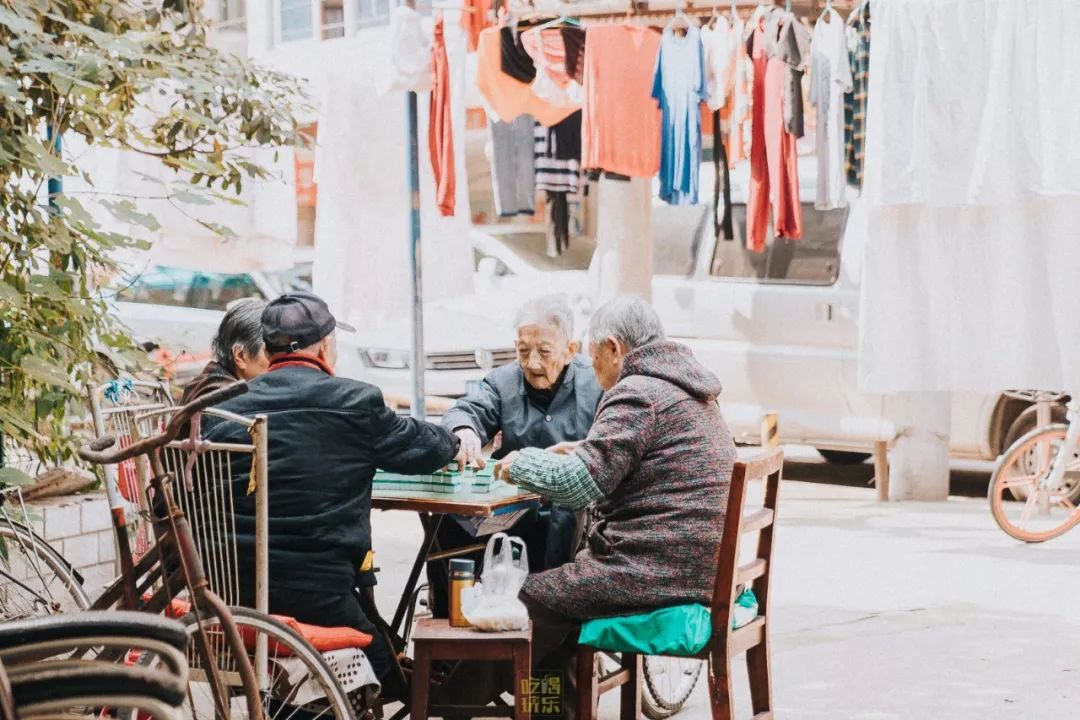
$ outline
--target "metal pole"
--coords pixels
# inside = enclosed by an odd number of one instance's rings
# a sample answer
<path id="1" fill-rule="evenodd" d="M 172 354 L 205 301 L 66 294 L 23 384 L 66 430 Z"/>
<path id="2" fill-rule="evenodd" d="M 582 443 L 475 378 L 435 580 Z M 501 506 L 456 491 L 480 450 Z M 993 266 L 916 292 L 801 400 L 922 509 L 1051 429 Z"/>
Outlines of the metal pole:
<path id="1" fill-rule="evenodd" d="M 50 177 L 47 182 L 48 198 L 48 203 L 52 212 L 58 212 L 58 207 L 55 200 L 61 195 L 63 189 L 63 181 L 61 177 Z M 47 139 L 51 143 L 53 152 L 60 158 L 62 148 L 61 143 L 62 135 L 58 134 L 54 135 L 54 129 L 51 124 L 47 126 Z"/>
<path id="2" fill-rule="evenodd" d="M 410 262 L 412 289 L 412 327 L 413 333 L 411 358 L 412 380 L 411 416 L 422 420 L 425 416 L 425 401 L 424 378 L 426 359 L 424 351 L 422 277 L 421 266 L 421 242 L 417 95 L 411 90 L 407 95 L 407 116 L 410 206 Z"/>

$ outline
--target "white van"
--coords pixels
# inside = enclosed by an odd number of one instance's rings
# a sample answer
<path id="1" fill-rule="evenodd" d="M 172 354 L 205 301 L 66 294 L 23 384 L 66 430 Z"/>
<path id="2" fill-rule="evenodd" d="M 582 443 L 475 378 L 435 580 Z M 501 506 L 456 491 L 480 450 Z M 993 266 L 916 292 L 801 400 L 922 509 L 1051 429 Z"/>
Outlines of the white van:
<path id="1" fill-rule="evenodd" d="M 740 442 L 757 443 L 764 413 L 777 412 L 782 440 L 817 447 L 826 458 L 838 462 L 864 461 L 877 441 L 891 441 L 897 432 L 889 419 L 889 398 L 860 393 L 857 384 L 857 329 L 861 260 L 867 237 L 857 197 L 848 208 L 825 211 L 814 209 L 816 162 L 802 157 L 800 173 L 805 237 L 797 242 L 776 241 L 762 254 L 747 252 L 744 241 L 749 170 L 745 164 L 731 174 L 735 238 L 731 241 L 715 240 L 711 206 L 671 207 L 656 201 L 653 210 L 654 266 L 653 301 L 671 337 L 692 346 L 698 358 L 718 375 L 725 388 L 721 399 L 727 421 Z M 571 253 L 561 259 L 544 258 L 542 231 L 517 225 L 475 230 L 474 247 L 487 284 L 500 292 L 514 286 L 518 295 L 588 287 L 587 268 L 593 245 L 589 239 L 571 240 Z M 951 445 L 954 456 L 981 459 L 995 458 L 1011 441 L 1034 426 L 1034 408 L 1003 395 L 953 394 Z M 702 165 L 702 201 L 712 199 L 711 164 Z"/>

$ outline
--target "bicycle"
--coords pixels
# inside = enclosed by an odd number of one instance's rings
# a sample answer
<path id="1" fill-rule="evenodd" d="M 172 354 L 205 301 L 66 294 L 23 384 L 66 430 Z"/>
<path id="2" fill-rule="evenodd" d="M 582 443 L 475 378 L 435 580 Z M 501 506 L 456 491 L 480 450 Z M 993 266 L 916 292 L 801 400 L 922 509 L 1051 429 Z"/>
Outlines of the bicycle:
<path id="1" fill-rule="evenodd" d="M 185 696 L 189 668 L 184 653 L 188 641 L 183 629 L 176 621 L 141 613 L 109 611 L 32 618 L 0 625 L 0 717 L 4 720 L 27 720 L 39 718 L 108 716 L 128 719 L 178 720 Z M 115 658 L 149 651 L 164 660 L 159 668 L 144 668 L 116 662 Z"/>
<path id="2" fill-rule="evenodd" d="M 19 487 L 0 489 L 0 623 L 34 616 L 89 609 L 90 600 L 83 587 L 82 577 L 54 548 L 25 523 L 29 516 Z M 15 511 L 14 515 L 8 511 L 13 507 Z"/>
<path id="3" fill-rule="evenodd" d="M 190 637 L 204 670 L 204 677 L 211 690 L 215 714 L 226 718 L 232 714 L 228 675 L 218 672 L 217 653 L 228 652 L 234 660 L 250 719 L 263 719 L 260 686 L 241 635 L 227 606 L 210 588 L 187 519 L 172 498 L 171 481 L 160 456 L 160 449 L 177 438 L 181 430 L 197 414 L 209 407 L 247 392 L 245 383 L 237 383 L 208 394 L 176 411 L 160 434 L 134 440 L 130 445 L 109 451 L 116 443 L 113 437 L 105 436 L 81 447 L 77 453 L 84 461 L 100 465 L 114 465 L 139 456 L 148 456 L 151 469 L 149 505 L 158 509 L 151 516 L 156 544 L 136 563 L 132 557 L 124 504 L 115 481 L 106 484 L 121 571 L 120 575 L 92 605 L 92 609 L 118 608 L 163 614 L 183 590 L 187 591 L 197 628 Z M 223 643 L 213 643 L 202 623 L 207 616 L 219 617 Z"/>
<path id="4" fill-rule="evenodd" d="M 1030 543 L 1042 542 L 1058 537 L 1080 523 L 1080 398 L 1070 398 L 1065 393 L 1040 391 L 1012 391 L 1006 394 L 1036 404 L 1038 416 L 1036 428 L 1013 443 L 997 460 L 988 489 L 988 499 L 993 519 L 1003 531 L 1015 539 Z M 1051 422 L 1054 405 L 1067 398 L 1067 424 Z"/>
<path id="5" fill-rule="evenodd" d="M 187 709 L 189 716 L 218 715 L 233 691 L 241 690 L 248 702 L 249 718 L 261 717 L 253 711 L 245 666 L 255 666 L 261 714 L 274 710 L 292 717 L 302 704 L 310 714 L 353 717 L 349 699 L 330 664 L 301 635 L 276 618 L 248 608 L 226 607 L 220 596 L 210 593 L 205 562 L 211 562 L 214 585 L 236 600 L 235 556 L 227 567 L 218 566 L 213 547 L 207 555 L 201 545 L 221 544 L 227 502 L 215 496 L 222 480 L 207 469 L 229 467 L 231 452 L 255 452 L 255 437 L 265 438 L 265 421 L 252 421 L 205 407 L 245 390 L 241 382 L 185 407 L 172 407 L 156 402 L 118 408 L 112 426 L 122 431 L 125 445 L 107 454 L 102 451 L 116 444 L 106 437 L 80 449 L 80 455 L 91 462 L 126 463 L 132 470 L 128 478 L 140 481 L 123 493 L 118 486 L 121 474 L 106 472 L 106 484 L 121 568 L 120 576 L 90 608 L 135 607 L 157 613 L 167 610 L 177 617 L 189 610 L 177 597 L 185 588 L 195 610 L 181 619 L 190 638 L 192 672 L 188 690 Z M 21 615 L 6 599 L 22 594 L 28 598 L 20 605 L 44 614 L 71 609 L 47 590 L 57 585 L 71 592 L 79 609 L 89 606 L 77 577 L 65 560 L 22 524 L 7 517 L 0 529 L 16 534 L 36 570 L 30 574 L 40 579 L 27 589 L 10 573 L 0 572 L 0 617 Z M 253 433 L 253 446 L 232 446 L 194 453 L 194 478 L 204 498 L 173 482 L 175 477 L 193 478 L 187 467 L 185 443 L 175 442 L 180 430 L 202 412 L 247 425 Z M 151 526 L 158 545 L 150 545 L 139 559 L 131 557 L 129 511 L 138 512 L 140 526 Z M 139 664 L 151 666 L 161 659 L 151 652 L 140 657 Z M 238 652 L 236 637 L 242 638 L 246 652 Z M 266 488 L 263 474 L 258 495 L 262 498 Z M 205 592 L 213 605 L 197 598 Z M 212 519 L 208 513 L 215 507 L 220 512 Z"/>

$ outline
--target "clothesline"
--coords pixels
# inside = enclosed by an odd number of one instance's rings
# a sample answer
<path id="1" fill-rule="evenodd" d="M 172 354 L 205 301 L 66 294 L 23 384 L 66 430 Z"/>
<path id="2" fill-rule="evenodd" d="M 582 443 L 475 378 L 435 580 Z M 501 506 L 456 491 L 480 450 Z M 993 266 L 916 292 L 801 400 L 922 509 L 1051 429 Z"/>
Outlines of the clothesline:
<path id="1" fill-rule="evenodd" d="M 687 15 L 699 16 L 717 11 L 729 11 L 733 4 L 739 11 L 752 11 L 761 5 L 785 8 L 785 0 L 737 0 L 733 3 L 729 0 L 656 0 L 641 2 L 634 0 L 598 0 L 594 2 L 523 2 L 530 10 L 538 15 L 565 16 L 578 18 L 586 22 L 593 20 L 659 16 L 669 20 L 680 9 Z M 797 0 L 792 6 L 797 15 L 802 11 L 815 19 L 825 7 L 825 0 Z M 839 11 L 851 11 L 861 0 L 833 0 L 832 7 Z"/>

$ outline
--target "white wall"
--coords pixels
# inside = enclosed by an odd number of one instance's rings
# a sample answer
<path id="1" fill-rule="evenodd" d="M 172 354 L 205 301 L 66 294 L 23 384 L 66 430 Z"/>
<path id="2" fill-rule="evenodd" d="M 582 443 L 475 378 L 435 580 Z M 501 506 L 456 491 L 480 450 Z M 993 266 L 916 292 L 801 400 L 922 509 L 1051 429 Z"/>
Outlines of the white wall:
<path id="1" fill-rule="evenodd" d="M 409 224 L 405 99 L 403 92 L 380 97 L 373 84 L 384 54 L 386 27 L 376 27 L 344 39 L 284 43 L 259 55 L 257 59 L 310 80 L 313 95 L 320 100 L 316 176 L 318 194 L 314 280 L 317 291 L 342 315 L 363 328 L 377 328 L 408 317 L 410 292 L 408 260 Z M 458 212 L 454 218 L 440 218 L 433 197 L 433 180 L 427 148 L 428 94 L 421 94 L 418 101 L 424 289 L 426 301 L 469 293 L 472 289 L 472 255 L 467 238 L 470 216 L 464 146 L 464 108 L 465 62 L 464 41 L 455 12 L 446 14 L 447 47 L 451 58 Z M 254 18 L 249 7 L 249 28 L 265 27 L 265 21 Z"/>

